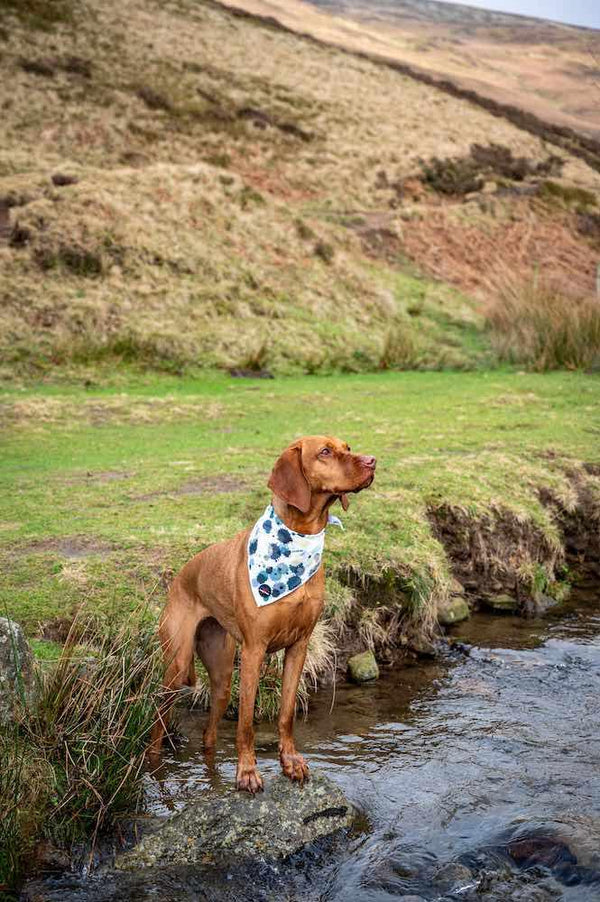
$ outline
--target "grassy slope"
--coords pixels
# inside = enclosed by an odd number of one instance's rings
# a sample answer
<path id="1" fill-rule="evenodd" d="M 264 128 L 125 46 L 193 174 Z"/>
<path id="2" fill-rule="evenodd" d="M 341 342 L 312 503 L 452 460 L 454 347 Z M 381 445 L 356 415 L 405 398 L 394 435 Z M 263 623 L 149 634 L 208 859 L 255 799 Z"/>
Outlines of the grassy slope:
<path id="1" fill-rule="evenodd" d="M 139 360 L 176 371 L 191 366 L 266 366 L 278 373 L 394 368 L 476 367 L 490 359 L 475 303 L 443 283 L 407 274 L 406 258 L 425 261 L 427 271 L 470 290 L 475 279 L 460 276 L 476 248 L 478 270 L 487 274 L 509 228 L 520 256 L 533 265 L 550 255 L 565 272 L 575 269 L 591 280 L 593 254 L 587 240 L 575 233 L 578 256 L 554 252 L 565 236 L 553 234 L 542 248 L 526 244 L 543 233 L 548 212 L 523 210 L 510 196 L 497 203 L 493 215 L 472 204 L 454 209 L 434 198 L 426 218 L 394 187 L 417 171 L 419 158 L 465 154 L 472 142 L 495 142 L 535 161 L 545 160 L 552 148 L 485 112 L 386 69 L 235 17 L 200 0 L 171 2 L 92 0 L 74 6 L 67 0 L 53 2 L 60 19 L 49 29 L 33 29 L 37 17 L 13 18 L 10 13 L 28 6 L 16 0 L 1 12 L 0 95 L 5 133 L 0 151 L 0 207 L 5 206 L 11 244 L 0 244 L 0 351 L 4 376 L 40 369 L 56 375 L 58 365 L 95 365 L 99 358 Z M 597 192 L 600 178 L 580 162 L 566 158 L 565 177 Z M 77 176 L 78 183 L 56 188 L 49 178 L 55 173 Z"/>
<path id="2" fill-rule="evenodd" d="M 565 471 L 583 473 L 577 461 L 600 462 L 598 405 L 600 388 L 597 378 L 569 373 L 545 375 L 494 372 L 490 374 L 389 374 L 247 382 L 213 376 L 197 381 L 160 377 L 128 380 L 106 388 L 15 390 L 2 396 L 2 416 L 9 429 L 4 433 L 0 483 L 2 498 L 0 604 L 32 634 L 40 634 L 40 623 L 68 615 L 77 603 L 104 617 L 118 617 L 144 601 L 153 613 L 162 605 L 169 576 L 192 554 L 210 542 L 228 537 L 254 520 L 269 498 L 265 484 L 270 465 L 281 448 L 298 433 L 328 431 L 343 436 L 358 450 L 377 454 L 380 462 L 375 488 L 353 499 L 344 531 L 328 533 L 329 617 L 352 626 L 362 641 L 383 644 L 383 627 L 399 613 L 406 629 L 413 614 L 422 625 L 432 617 L 436 603 L 448 593 L 449 573 L 447 554 L 433 536 L 427 512 L 447 504 L 468 512 L 472 519 L 501 506 L 556 548 L 561 544 L 555 522 L 538 498 L 539 487 L 547 487 L 569 507 L 574 491 Z M 552 579 L 554 562 L 542 556 L 538 562 Z M 588 484 L 600 499 L 599 479 L 587 475 Z M 526 556 L 509 564 L 515 568 L 528 562 Z M 354 589 L 343 588 L 351 574 Z"/>

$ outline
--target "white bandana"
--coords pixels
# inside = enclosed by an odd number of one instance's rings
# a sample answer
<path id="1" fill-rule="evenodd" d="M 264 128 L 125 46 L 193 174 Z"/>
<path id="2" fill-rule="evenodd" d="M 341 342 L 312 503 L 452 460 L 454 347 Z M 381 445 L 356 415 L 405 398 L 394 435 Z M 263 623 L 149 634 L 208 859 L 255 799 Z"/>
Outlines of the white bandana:
<path id="1" fill-rule="evenodd" d="M 324 544 L 325 530 L 313 535 L 300 534 L 288 528 L 276 514 L 270 503 L 251 531 L 248 543 L 248 567 L 251 589 L 257 605 L 261 607 L 287 595 L 309 580 L 317 571 L 321 563 Z M 341 526 L 339 518 L 329 516 L 329 522 Z"/>

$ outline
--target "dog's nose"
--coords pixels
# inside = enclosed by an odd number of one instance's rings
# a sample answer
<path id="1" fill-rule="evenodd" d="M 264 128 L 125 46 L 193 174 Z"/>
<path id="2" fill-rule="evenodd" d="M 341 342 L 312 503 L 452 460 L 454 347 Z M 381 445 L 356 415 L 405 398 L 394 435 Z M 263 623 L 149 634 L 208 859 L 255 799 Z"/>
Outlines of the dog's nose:
<path id="1" fill-rule="evenodd" d="M 366 466 L 374 470 L 376 467 L 376 458 L 373 456 L 361 455 L 361 462 Z"/>

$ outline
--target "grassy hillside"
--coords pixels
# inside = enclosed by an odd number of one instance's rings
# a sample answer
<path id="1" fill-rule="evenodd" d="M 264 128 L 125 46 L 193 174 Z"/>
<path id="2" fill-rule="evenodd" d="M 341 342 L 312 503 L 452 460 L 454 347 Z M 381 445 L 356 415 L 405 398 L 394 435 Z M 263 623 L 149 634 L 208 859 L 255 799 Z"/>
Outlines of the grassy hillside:
<path id="1" fill-rule="evenodd" d="M 132 361 L 177 372 L 193 367 L 238 367 L 287 373 L 482 366 L 492 359 L 480 306 L 495 290 L 495 270 L 501 263 L 526 277 L 538 268 L 588 294 L 592 290 L 600 229 L 597 203 L 600 175 L 562 152 L 559 165 L 552 164 L 556 149 L 475 107 L 387 69 L 239 17 L 203 0 L 152 1 L 62 0 L 34 4 L 13 0 L 0 10 L 0 98 L 5 132 L 0 150 L 0 352 L 3 376 L 96 372 L 99 362 Z M 435 157 L 452 178 L 456 159 L 468 159 L 473 145 L 502 147 L 511 159 L 527 161 L 524 175 L 493 163 L 448 194 L 447 179 L 430 179 L 423 162 Z"/>

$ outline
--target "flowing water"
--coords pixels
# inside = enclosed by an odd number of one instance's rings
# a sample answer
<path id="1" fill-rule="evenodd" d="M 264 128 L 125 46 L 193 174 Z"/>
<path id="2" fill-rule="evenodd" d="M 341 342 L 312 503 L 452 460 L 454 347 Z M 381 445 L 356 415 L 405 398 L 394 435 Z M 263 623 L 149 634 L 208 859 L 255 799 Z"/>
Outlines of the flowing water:
<path id="1" fill-rule="evenodd" d="M 185 899 L 370 900 L 437 899 L 589 902 L 600 897 L 600 604 L 580 599 L 545 621 L 478 615 L 453 633 L 460 643 L 445 659 L 387 673 L 371 686 L 338 686 L 332 711 L 331 689 L 312 700 L 309 719 L 297 723 L 297 741 L 312 765 L 332 777 L 362 813 L 363 819 L 351 837 L 335 838 L 276 867 L 241 868 L 240 872 L 174 871 L 150 878 L 149 872 L 130 878 L 37 883 L 38 899 Z M 205 715 L 191 711 L 183 716 L 182 727 L 188 738 L 168 759 L 163 784 L 149 782 L 150 807 L 157 816 L 167 814 L 207 783 L 234 780 L 235 723 L 224 722 L 215 771 L 208 773 L 201 751 L 201 733 Z M 272 725 L 260 725 L 257 731 L 257 756 L 266 780 L 277 772 L 277 740 Z"/>

